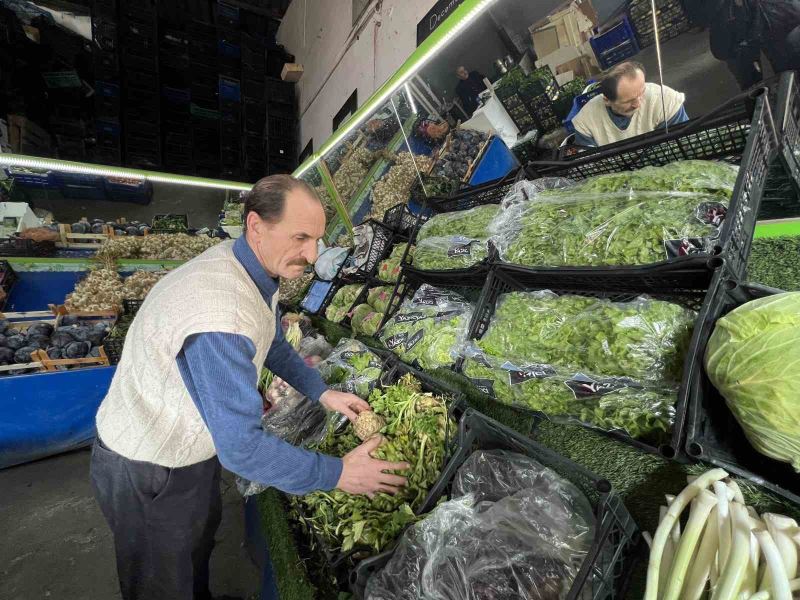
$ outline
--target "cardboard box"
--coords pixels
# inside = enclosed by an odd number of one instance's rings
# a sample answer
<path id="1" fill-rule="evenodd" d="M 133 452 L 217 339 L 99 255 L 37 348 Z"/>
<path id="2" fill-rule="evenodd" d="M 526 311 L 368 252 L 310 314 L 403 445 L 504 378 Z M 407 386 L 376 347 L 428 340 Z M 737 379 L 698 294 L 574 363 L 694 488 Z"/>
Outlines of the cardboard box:
<path id="1" fill-rule="evenodd" d="M 281 78 L 283 81 L 296 82 L 300 80 L 303 74 L 304 70 L 303 65 L 296 63 L 285 63 L 281 74 Z"/>
<path id="2" fill-rule="evenodd" d="M 13 153 L 41 156 L 50 156 L 52 153 L 52 140 L 49 133 L 25 117 L 20 115 L 8 115 L 9 136 L 11 149 Z"/>
<path id="3" fill-rule="evenodd" d="M 550 26 L 532 32 L 532 36 L 534 49 L 537 55 L 541 57 L 546 56 L 557 50 L 560 46 L 559 45 L 558 35 L 556 27 Z"/>

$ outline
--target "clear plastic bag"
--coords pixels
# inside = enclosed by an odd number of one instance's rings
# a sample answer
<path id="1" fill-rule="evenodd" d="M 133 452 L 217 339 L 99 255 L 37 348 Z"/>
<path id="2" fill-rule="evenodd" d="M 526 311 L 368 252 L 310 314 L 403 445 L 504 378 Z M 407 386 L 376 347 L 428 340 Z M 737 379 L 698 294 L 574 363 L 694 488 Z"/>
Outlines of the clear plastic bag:
<path id="1" fill-rule="evenodd" d="M 335 294 L 325 311 L 325 317 L 331 322 L 338 323 L 348 316 L 348 314 L 363 288 L 363 284 L 349 284 L 341 287 Z"/>
<path id="2" fill-rule="evenodd" d="M 393 291 L 393 287 L 389 286 L 373 287 L 369 290 L 367 298 L 367 304 L 371 306 L 375 311 L 384 314 L 388 308 Z"/>
<path id="3" fill-rule="evenodd" d="M 380 263 L 377 276 L 382 282 L 392 283 L 396 282 L 399 278 L 401 270 L 402 259 L 406 249 L 407 244 L 403 243 L 395 246 L 392 251 L 389 257 Z M 409 259 L 413 257 L 414 247 L 413 245 L 409 251 Z"/>
<path id="4" fill-rule="evenodd" d="M 350 259 L 347 264 L 341 271 L 345 274 L 350 274 L 354 273 L 366 265 L 368 261 L 375 234 L 374 228 L 371 223 L 366 223 L 353 228 L 354 249 Z"/>
<path id="5" fill-rule="evenodd" d="M 517 363 L 485 354 L 469 343 L 462 351 L 464 357 L 463 372 L 478 390 L 501 403 L 544 413 L 553 421 L 575 422 L 607 431 L 622 431 L 634 438 L 659 444 L 671 430 L 675 416 L 674 404 L 677 396 L 677 388 L 647 384 L 625 377 L 617 377 L 565 369 L 548 364 Z"/>
<path id="6" fill-rule="evenodd" d="M 488 254 L 487 240 L 483 239 L 475 239 L 463 236 L 450 236 L 448 237 L 430 237 L 418 242 L 415 253 L 413 263 L 414 267 L 423 270 L 448 270 L 468 268 L 487 258 Z"/>
<path id="7" fill-rule="evenodd" d="M 396 314 L 389 319 L 381 331 L 379 338 L 386 348 L 392 351 L 407 363 L 417 362 L 423 369 L 429 370 L 452 364 L 457 357 L 458 349 L 464 341 L 473 312 L 473 308 L 464 298 L 453 292 L 436 288 L 424 283 L 417 291 L 412 299 L 405 301 Z"/>
<path id="8" fill-rule="evenodd" d="M 333 280 L 339 271 L 342 265 L 348 257 L 350 251 L 348 248 L 332 247 L 333 248 L 322 249 L 314 265 L 314 269 L 317 275 L 323 280 L 328 281 Z"/>
<path id="9" fill-rule="evenodd" d="M 447 237 L 460 235 L 469 238 L 487 238 L 490 224 L 500 212 L 500 206 L 496 204 L 488 204 L 465 210 L 438 214 L 430 218 L 420 229 L 417 236 L 417 241 L 435 237 Z"/>
<path id="10" fill-rule="evenodd" d="M 486 354 L 518 362 L 541 363 L 610 376 L 629 377 L 639 381 L 673 385 L 681 381 L 683 361 L 691 336 L 696 313 L 679 305 L 642 296 L 628 302 L 612 302 L 605 299 L 568 295 L 559 296 L 549 290 L 531 292 L 514 292 L 502 295 L 497 302 L 494 315 L 485 334 L 477 344 Z"/>
<path id="11" fill-rule="evenodd" d="M 366 400 L 381 376 L 382 360 L 362 343 L 356 340 L 348 338 L 342 338 L 328 358 L 318 365 L 318 369 L 323 379 L 333 390 L 342 391 L 353 393 Z"/>
<path id="12" fill-rule="evenodd" d="M 490 598 L 545 600 L 565 598 L 592 543 L 594 518 L 588 500 L 571 484 L 530 458 L 515 454 L 478 451 L 470 457 L 455 476 L 467 487 L 481 489 L 491 488 L 496 501 L 478 501 L 472 493 L 442 503 L 423 520 L 407 530 L 389 562 L 367 581 L 365 597 L 369 600 L 411 599 L 483 600 Z M 497 478 L 485 471 L 498 468 L 504 474 Z M 502 478 L 520 468 L 516 480 Z M 509 494 L 502 497 L 502 484 L 506 484 Z"/>

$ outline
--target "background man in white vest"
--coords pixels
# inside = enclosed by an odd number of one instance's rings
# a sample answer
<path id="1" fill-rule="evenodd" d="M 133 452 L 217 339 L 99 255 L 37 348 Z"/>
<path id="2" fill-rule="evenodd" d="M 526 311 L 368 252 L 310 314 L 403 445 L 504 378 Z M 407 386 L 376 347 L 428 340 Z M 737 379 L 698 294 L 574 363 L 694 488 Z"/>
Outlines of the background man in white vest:
<path id="1" fill-rule="evenodd" d="M 92 451 L 91 476 L 96 498 L 114 535 L 117 569 L 124 600 L 209 600 L 208 563 L 221 514 L 220 464 L 248 479 L 294 494 L 337 488 L 353 494 L 395 493 L 407 480 L 390 472 L 409 468 L 408 464 L 379 461 L 369 456 L 381 440 L 370 440 L 341 459 L 297 448 L 261 430 L 262 400 L 256 385 L 263 364 L 308 397 L 353 419 L 370 406 L 355 395 L 328 390 L 316 370 L 307 366 L 283 337 L 278 309 L 278 277 L 298 278 L 317 257 L 317 242 L 325 232 L 324 210 L 312 187 L 287 175 L 266 177 L 255 184 L 245 201 L 245 235 L 234 241 L 223 242 L 166 275 L 150 292 L 129 329 L 120 363 L 97 416 L 98 436 Z"/>
<path id="2" fill-rule="evenodd" d="M 576 132 L 575 143 L 584 146 L 603 146 L 650 132 L 664 126 L 665 122 L 671 126 L 688 120 L 684 105 L 685 95 L 663 85 L 664 105 L 661 96 L 662 85 L 647 82 L 644 66 L 632 60 L 616 64 L 604 74 L 600 83 L 601 94 L 593 98 L 581 109 L 572 122 Z"/>

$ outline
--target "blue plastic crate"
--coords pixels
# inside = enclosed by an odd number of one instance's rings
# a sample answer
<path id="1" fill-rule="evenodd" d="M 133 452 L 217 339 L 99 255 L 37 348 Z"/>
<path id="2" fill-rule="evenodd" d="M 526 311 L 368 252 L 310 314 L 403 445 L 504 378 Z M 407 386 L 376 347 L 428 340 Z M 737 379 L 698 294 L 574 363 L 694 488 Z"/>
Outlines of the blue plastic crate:
<path id="1" fill-rule="evenodd" d="M 21 170 L 11 167 L 5 169 L 7 176 L 13 177 L 15 186 L 26 188 L 53 189 L 57 189 L 57 185 L 53 182 L 52 172 L 48 171 L 40 173 L 32 173 L 25 170 Z"/>
<path id="2" fill-rule="evenodd" d="M 119 85 L 111 83 L 100 81 L 95 81 L 95 93 L 99 96 L 110 98 L 120 98 L 120 89 Z"/>
<path id="3" fill-rule="evenodd" d="M 219 56 L 223 58 L 234 59 L 240 59 L 241 55 L 241 48 L 239 44 L 235 44 L 224 40 L 219 40 L 218 45 L 218 50 Z"/>
<path id="4" fill-rule="evenodd" d="M 105 200 L 106 198 L 103 176 L 55 171 L 53 174 L 53 181 L 58 187 L 59 191 L 64 198 L 79 200 Z"/>
<path id="5" fill-rule="evenodd" d="M 241 87 L 240 82 L 229 78 L 219 77 L 219 98 L 226 101 L 237 102 L 241 102 Z"/>
<path id="6" fill-rule="evenodd" d="M 603 33 L 590 39 L 590 43 L 601 68 L 606 69 L 636 54 L 640 51 L 635 32 L 627 16 L 623 16 L 621 20 L 615 25 Z"/>
<path id="7" fill-rule="evenodd" d="M 107 177 L 104 182 L 106 195 L 108 200 L 122 202 L 127 202 L 145 205 L 150 203 L 153 193 L 153 187 L 152 183 L 146 180 L 131 179 L 118 177 Z"/>
<path id="8" fill-rule="evenodd" d="M 166 86 L 162 86 L 162 97 L 172 104 L 189 105 L 191 98 L 191 94 L 189 89 L 181 88 L 177 88 Z"/>

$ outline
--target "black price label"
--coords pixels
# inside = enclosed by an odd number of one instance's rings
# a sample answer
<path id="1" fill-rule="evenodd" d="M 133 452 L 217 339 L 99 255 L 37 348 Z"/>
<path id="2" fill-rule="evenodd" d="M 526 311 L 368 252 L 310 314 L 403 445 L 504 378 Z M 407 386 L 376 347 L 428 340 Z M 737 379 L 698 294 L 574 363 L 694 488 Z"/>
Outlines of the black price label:
<path id="1" fill-rule="evenodd" d="M 346 361 L 352 358 L 358 354 L 360 354 L 360 352 L 352 351 L 346 351 L 341 353 L 341 359 Z"/>
<path id="2" fill-rule="evenodd" d="M 626 378 L 594 378 L 581 373 L 578 373 L 571 379 L 564 383 L 574 394 L 576 399 L 595 397 L 600 397 L 625 388 L 632 388 L 641 389 L 642 386 L 634 381 Z"/>
<path id="3" fill-rule="evenodd" d="M 480 378 L 469 378 L 477 390 L 489 396 L 494 397 L 494 380 L 490 379 Z"/>
<path id="4" fill-rule="evenodd" d="M 704 202 L 699 204 L 696 213 L 697 218 L 703 223 L 719 227 L 722 223 L 726 216 L 727 210 L 726 206 L 718 202 Z"/>
<path id="5" fill-rule="evenodd" d="M 450 247 L 447 253 L 448 257 L 467 256 L 471 255 L 471 246 L 472 242 L 465 244 L 456 244 Z"/>
<path id="6" fill-rule="evenodd" d="M 388 338 L 385 343 L 388 349 L 393 350 L 405 342 L 408 337 L 408 332 L 402 332 Z"/>
<path id="7" fill-rule="evenodd" d="M 518 385 L 523 383 L 532 379 L 543 379 L 555 375 L 555 370 L 551 367 L 547 365 L 527 365 L 523 367 L 519 367 L 509 362 L 505 362 L 501 367 L 509 372 L 509 380 L 511 385 Z"/>
<path id="8" fill-rule="evenodd" d="M 705 253 L 706 250 L 703 238 L 683 238 L 685 239 L 665 240 L 664 243 L 667 259 L 669 259 L 692 255 Z"/>
<path id="9" fill-rule="evenodd" d="M 400 314 L 396 315 L 395 320 L 398 323 L 412 323 L 420 321 L 425 319 L 430 316 L 424 313 L 414 312 L 416 313 L 408 313 Z"/>
<path id="10" fill-rule="evenodd" d="M 439 312 L 434 316 L 435 321 L 440 321 L 445 320 L 457 315 L 461 314 L 461 311 L 453 310 L 449 311 L 445 311 Z"/>
<path id="11" fill-rule="evenodd" d="M 424 330 L 419 330 L 414 334 L 410 337 L 408 339 L 405 344 L 406 351 L 409 351 L 415 346 L 419 343 L 419 341 L 423 339 L 424 335 Z"/>

